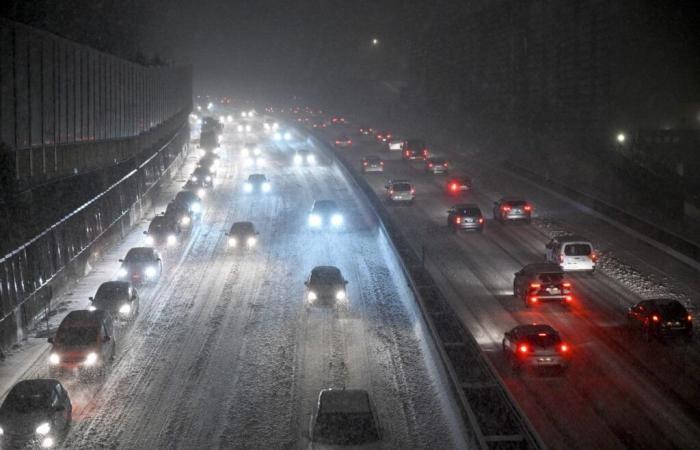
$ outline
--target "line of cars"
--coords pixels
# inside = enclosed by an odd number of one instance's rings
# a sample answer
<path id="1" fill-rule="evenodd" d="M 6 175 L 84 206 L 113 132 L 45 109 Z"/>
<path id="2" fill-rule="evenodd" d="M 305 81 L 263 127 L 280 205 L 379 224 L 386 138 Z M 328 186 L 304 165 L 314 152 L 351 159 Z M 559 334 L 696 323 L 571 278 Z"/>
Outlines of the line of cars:
<path id="1" fill-rule="evenodd" d="M 527 309 L 549 301 L 568 306 L 576 301 L 572 280 L 566 275 L 570 272 L 587 272 L 593 274 L 598 266 L 598 256 L 591 241 L 584 237 L 573 235 L 564 235 L 552 238 L 544 247 L 544 262 L 531 262 L 514 274 L 513 295 L 521 300 Z M 502 342 L 503 351 L 515 370 L 529 366 L 567 368 L 572 355 L 571 345 L 565 342 L 554 328 L 546 324 L 529 324 L 516 327 L 505 333 Z M 644 300 L 630 307 L 627 313 L 627 322 L 631 331 L 639 329 L 646 340 L 656 337 L 680 336 L 687 341 L 691 341 L 693 332 L 692 317 L 681 303 L 674 299 L 659 298 Z M 362 126 L 359 130 L 360 137 L 372 137 L 381 144 L 385 151 L 401 151 L 402 161 L 422 161 L 425 174 L 448 175 L 452 167 L 446 159 L 433 155 L 423 139 L 399 139 L 386 131 L 380 132 L 377 128 Z M 483 232 L 487 219 L 478 204 L 459 201 L 447 210 L 447 226 L 451 231 L 468 230 Z M 510 222 L 532 223 L 534 208 L 532 203 L 520 197 L 503 197 L 493 203 L 492 219 L 502 225 Z M 413 204 L 416 196 L 416 187 L 408 179 L 391 179 L 384 185 L 387 202 Z M 445 186 L 445 193 L 454 198 L 471 193 L 473 189 L 471 178 L 461 175 L 448 177 Z M 360 169 L 362 173 L 384 172 L 384 162 L 378 155 L 367 155 L 362 160 Z M 381 169 L 377 169 L 377 160 L 380 164 Z M 395 138 L 399 142 L 392 146 Z"/>

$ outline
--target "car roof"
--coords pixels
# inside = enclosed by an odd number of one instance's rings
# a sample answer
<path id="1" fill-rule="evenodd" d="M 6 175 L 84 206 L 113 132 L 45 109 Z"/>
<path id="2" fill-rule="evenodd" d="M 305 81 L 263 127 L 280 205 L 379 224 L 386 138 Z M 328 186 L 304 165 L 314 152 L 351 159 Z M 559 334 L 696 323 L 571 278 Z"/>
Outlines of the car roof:
<path id="1" fill-rule="evenodd" d="M 151 247 L 134 247 L 130 249 L 129 249 L 127 253 L 127 257 L 130 254 L 147 255 L 151 256 L 155 255 L 155 251 L 156 250 Z"/>
<path id="2" fill-rule="evenodd" d="M 561 243 L 586 243 L 590 244 L 590 240 L 584 237 L 577 235 L 565 235 L 563 236 L 555 237 L 554 240 Z"/>
<path id="3" fill-rule="evenodd" d="M 352 389 L 343 390 L 339 389 L 325 389 L 320 392 L 318 401 L 319 405 L 319 413 L 325 414 L 328 413 L 371 413 L 370 398 L 366 390 Z"/>
<path id="4" fill-rule="evenodd" d="M 313 204 L 313 208 L 324 207 L 337 207 L 337 203 L 333 200 L 327 199 L 323 199 L 321 200 L 315 200 Z"/>
<path id="5" fill-rule="evenodd" d="M 532 263 L 524 266 L 523 270 L 528 273 L 559 273 L 563 274 L 564 272 L 558 264 L 550 263 Z"/>
<path id="6" fill-rule="evenodd" d="M 545 324 L 528 324 L 516 326 L 513 331 L 520 335 L 532 335 L 540 333 L 555 334 L 559 334 L 554 328 L 549 325 Z"/>
<path id="7" fill-rule="evenodd" d="M 161 223 L 169 223 L 164 215 L 157 215 L 152 219 L 151 224 L 155 224 L 154 223 L 158 225 Z"/>
<path id="8" fill-rule="evenodd" d="M 196 194 L 194 192 L 187 190 L 182 190 L 176 194 L 176 199 L 179 198 L 188 198 L 190 199 L 194 197 L 195 198 L 197 198 Z"/>
<path id="9" fill-rule="evenodd" d="M 264 174 L 258 173 L 253 173 L 255 174 L 250 174 L 248 178 L 249 180 L 260 179 L 264 179 L 266 178 Z"/>
<path id="10" fill-rule="evenodd" d="M 523 198 L 519 197 L 503 197 L 499 200 L 502 202 L 525 202 L 527 201 Z"/>
<path id="11" fill-rule="evenodd" d="M 88 323 L 93 323 L 98 324 L 107 319 L 109 315 L 106 311 L 100 310 L 91 311 L 87 310 L 74 310 L 64 317 L 61 323 L 61 327 L 65 323 L 77 322 Z"/>

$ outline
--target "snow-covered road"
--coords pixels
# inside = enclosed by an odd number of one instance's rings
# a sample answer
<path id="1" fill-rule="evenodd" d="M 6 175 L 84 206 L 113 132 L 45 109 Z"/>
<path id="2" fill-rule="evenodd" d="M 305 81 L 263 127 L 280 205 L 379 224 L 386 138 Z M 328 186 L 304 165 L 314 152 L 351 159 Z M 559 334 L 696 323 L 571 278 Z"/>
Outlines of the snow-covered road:
<path id="1" fill-rule="evenodd" d="M 424 174 L 422 162 L 402 162 L 399 152 L 387 152 L 370 138 L 358 138 L 355 129 L 348 127 L 329 127 L 320 134 L 332 143 L 342 131 L 357 140 L 352 147 L 338 150 L 358 170 L 364 155 L 377 154 L 385 159 L 385 174 L 368 173 L 365 177 L 379 196 L 383 195 L 383 186 L 389 178 L 409 178 L 417 187 L 416 205 L 388 207 L 418 255 L 425 250 L 428 267 L 462 321 L 476 338 L 547 445 L 553 448 L 694 448 L 700 436 L 700 353 L 697 344 L 646 342 L 626 328 L 626 309 L 644 297 L 673 296 L 695 309 L 700 282 L 696 271 L 670 256 L 615 227 L 595 214 L 501 169 L 495 164 L 450 154 L 453 172 L 471 176 L 474 181 L 474 192 L 460 200 L 447 196 L 444 190 L 447 177 Z M 569 308 L 548 304 L 528 309 L 512 296 L 513 274 L 528 263 L 542 261 L 546 242 L 551 236 L 563 232 L 571 232 L 589 237 L 601 252 L 601 269 L 594 275 L 572 275 L 577 302 Z M 516 325 L 533 322 L 552 324 L 573 347 L 573 364 L 563 376 L 525 374 L 514 375 L 501 352 L 503 333 Z M 499 224 L 491 220 L 493 201 L 507 195 L 522 196 L 534 202 L 538 216 L 531 224 Z M 458 202 L 478 203 L 488 221 L 484 233 L 449 233 L 446 227 L 446 209 Z"/>
<path id="2" fill-rule="evenodd" d="M 332 164 L 298 169 L 291 165 L 292 145 L 273 143 L 262 135 L 240 140 L 230 126 L 224 137 L 221 167 L 215 189 L 205 200 L 205 213 L 178 248 L 164 253 L 164 274 L 156 286 L 142 288 L 140 315 L 131 327 L 122 329 L 117 336 L 117 359 L 103 383 L 87 384 L 66 380 L 74 406 L 74 423 L 63 446 L 71 448 L 250 448 L 263 449 L 308 447 L 308 422 L 319 391 L 327 387 L 368 389 L 377 408 L 384 435 L 384 448 L 467 448 L 459 411 L 447 394 L 447 382 L 432 343 L 386 237 L 339 169 Z M 310 307 L 305 303 L 304 280 L 315 265 L 338 265 L 348 282 L 348 301 L 329 308 Z M 269 165 L 262 171 L 271 179 L 272 191 L 265 195 L 243 193 L 243 181 L 252 171 L 243 167 L 238 157 L 240 144 L 259 139 Z M 340 232 L 312 232 L 307 227 L 307 213 L 314 199 L 334 198 L 346 212 L 346 227 Z M 234 221 L 252 220 L 260 232 L 258 247 L 251 251 L 229 250 L 224 233 Z M 141 240 L 139 227 L 114 251 L 121 254 Z M 46 363 L 41 359 L 29 373 L 38 377 L 46 374 Z M 107 269 L 94 268 L 107 280 L 116 272 L 114 261 Z M 82 286 L 85 292 L 97 287 L 94 272 L 90 286 Z"/>

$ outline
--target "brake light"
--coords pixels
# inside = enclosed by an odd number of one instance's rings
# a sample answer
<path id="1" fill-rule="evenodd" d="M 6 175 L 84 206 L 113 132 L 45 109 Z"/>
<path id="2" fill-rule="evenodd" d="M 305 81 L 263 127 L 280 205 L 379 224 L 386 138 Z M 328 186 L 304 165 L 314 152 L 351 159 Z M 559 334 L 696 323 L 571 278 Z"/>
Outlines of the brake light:
<path id="1" fill-rule="evenodd" d="M 569 348 L 570 347 L 566 344 L 562 343 L 559 348 L 562 353 L 564 353 L 568 352 Z"/>
<path id="2" fill-rule="evenodd" d="M 687 315 L 687 321 L 692 321 L 692 315 L 688 314 L 690 315 Z"/>
<path id="3" fill-rule="evenodd" d="M 527 353 L 529 350 L 528 346 L 525 344 L 521 344 L 518 348 L 521 353 Z"/>
<path id="4" fill-rule="evenodd" d="M 574 301 L 573 300 L 573 296 L 568 295 L 568 296 L 565 297 L 565 301 L 568 302 Z"/>
<path id="5" fill-rule="evenodd" d="M 428 166 L 431 168 L 433 167 L 433 164 L 431 163 L 430 162 Z"/>
<path id="6" fill-rule="evenodd" d="M 538 297 L 534 296 L 530 298 L 530 301 L 533 303 L 537 303 L 538 301 Z"/>
<path id="7" fill-rule="evenodd" d="M 411 188 L 411 194 L 415 194 L 415 188 Z"/>
<path id="8" fill-rule="evenodd" d="M 444 167 L 448 167 L 448 163 L 446 162 L 442 165 L 444 165 Z"/>
<path id="9" fill-rule="evenodd" d="M 390 195 L 393 195 L 394 192 L 393 189 L 390 189 L 389 192 Z"/>
<path id="10" fill-rule="evenodd" d="M 570 288 L 571 287 L 571 283 L 569 282 L 565 282 L 561 285 L 566 288 Z"/>
<path id="11" fill-rule="evenodd" d="M 453 183 L 450 185 L 450 189 L 454 191 L 455 191 L 459 188 L 458 187 L 457 183 Z"/>
<path id="12" fill-rule="evenodd" d="M 479 224 L 483 224 L 484 222 L 484 220 L 481 216 L 478 220 Z"/>
<path id="13" fill-rule="evenodd" d="M 597 254 L 596 254 L 592 252 L 591 255 L 591 260 L 595 262 L 596 260 L 597 262 Z"/>
<path id="14" fill-rule="evenodd" d="M 559 259 L 560 263 L 564 263 L 564 257 L 563 255 L 559 255 Z"/>
<path id="15" fill-rule="evenodd" d="M 459 224 L 461 223 L 461 217 L 456 217 L 456 223 Z"/>
<path id="16" fill-rule="evenodd" d="M 547 335 L 547 333 L 538 333 L 538 336 L 542 337 L 546 337 Z"/>
<path id="17" fill-rule="evenodd" d="M 530 288 L 535 289 L 537 289 L 541 288 L 541 284 L 539 283 L 531 283 L 530 286 Z"/>
<path id="18" fill-rule="evenodd" d="M 407 156 L 411 155 L 410 154 L 410 151 L 408 150 L 407 150 L 403 153 Z"/>
<path id="19" fill-rule="evenodd" d="M 524 210 L 529 212 L 530 210 L 531 212 L 532 207 L 529 205 L 525 205 L 524 208 Z"/>
<path id="20" fill-rule="evenodd" d="M 512 209 L 510 208 L 512 207 L 506 205 L 502 206 L 502 210 L 505 211 L 509 211 Z"/>
<path id="21" fill-rule="evenodd" d="M 383 161 L 382 161 L 380 161 L 380 165 L 382 165 L 383 167 L 384 163 Z"/>
<path id="22" fill-rule="evenodd" d="M 652 315 L 652 319 L 654 322 L 658 322 L 660 320 L 658 315 Z"/>
<path id="23" fill-rule="evenodd" d="M 367 166 L 368 164 L 367 160 L 366 162 L 365 160 L 363 163 L 364 166 Z"/>

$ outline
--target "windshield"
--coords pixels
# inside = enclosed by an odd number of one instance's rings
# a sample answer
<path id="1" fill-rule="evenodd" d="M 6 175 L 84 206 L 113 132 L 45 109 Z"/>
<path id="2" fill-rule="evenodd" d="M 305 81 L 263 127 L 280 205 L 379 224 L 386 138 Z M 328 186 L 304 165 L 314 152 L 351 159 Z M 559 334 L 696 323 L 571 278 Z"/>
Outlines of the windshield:
<path id="1" fill-rule="evenodd" d="M 426 147 L 425 146 L 424 142 L 420 140 L 408 140 L 406 144 L 407 149 L 408 149 L 419 151 Z"/>
<path id="2" fill-rule="evenodd" d="M 84 323 L 82 324 L 72 324 L 60 327 L 56 335 L 56 342 L 66 346 L 87 346 L 95 344 L 99 330 L 99 325 L 96 323 Z"/>
<path id="3" fill-rule="evenodd" d="M 679 302 L 675 302 L 661 303 L 657 304 L 659 310 L 663 318 L 667 320 L 676 320 L 684 318 L 687 314 L 685 309 Z"/>
<path id="4" fill-rule="evenodd" d="M 124 259 L 124 262 L 144 262 L 153 261 L 154 257 L 151 249 L 149 248 L 140 248 L 136 249 L 132 249 L 129 251 Z"/>
<path id="5" fill-rule="evenodd" d="M 155 233 L 165 231 L 168 229 L 168 225 L 166 221 L 164 220 L 153 220 L 149 226 L 149 233 Z"/>
<path id="6" fill-rule="evenodd" d="M 267 181 L 264 175 L 250 175 L 248 181 L 252 183 L 259 183 Z"/>
<path id="7" fill-rule="evenodd" d="M 99 301 L 103 300 L 119 298 L 120 297 L 128 297 L 128 288 L 126 285 L 108 284 L 102 284 L 98 289 L 95 295 L 95 301 Z"/>
<path id="8" fill-rule="evenodd" d="M 592 250 L 590 244 L 566 244 L 564 248 L 564 254 L 567 256 L 587 256 L 591 254 Z"/>
<path id="9" fill-rule="evenodd" d="M 539 278 L 542 282 L 547 283 L 559 283 L 563 281 L 563 274 L 557 273 L 543 273 L 539 275 Z"/>
<path id="10" fill-rule="evenodd" d="M 339 445 L 355 445 L 375 441 L 379 439 L 379 433 L 375 423 L 373 417 L 370 413 L 327 413 L 318 416 L 314 429 L 314 440 L 323 443 Z"/>
<path id="11" fill-rule="evenodd" d="M 392 189 L 395 191 L 410 191 L 411 189 L 411 185 L 407 183 L 400 183 L 392 185 Z"/>
<path id="12" fill-rule="evenodd" d="M 477 216 L 481 214 L 480 210 L 477 208 L 461 208 L 457 210 L 457 214 L 468 216 Z"/>
<path id="13" fill-rule="evenodd" d="M 239 224 L 234 224 L 230 232 L 232 234 L 251 234 L 254 232 L 253 225 L 248 223 L 243 223 Z"/>
<path id="14" fill-rule="evenodd" d="M 537 333 L 539 334 L 528 335 L 526 339 L 528 343 L 535 347 L 541 347 L 545 348 L 555 346 L 560 343 L 560 339 L 557 334 L 543 333 Z"/>
<path id="15" fill-rule="evenodd" d="M 324 270 L 322 271 L 316 271 L 312 272 L 310 282 L 313 284 L 338 284 L 342 282 L 342 277 L 339 270 Z"/>

